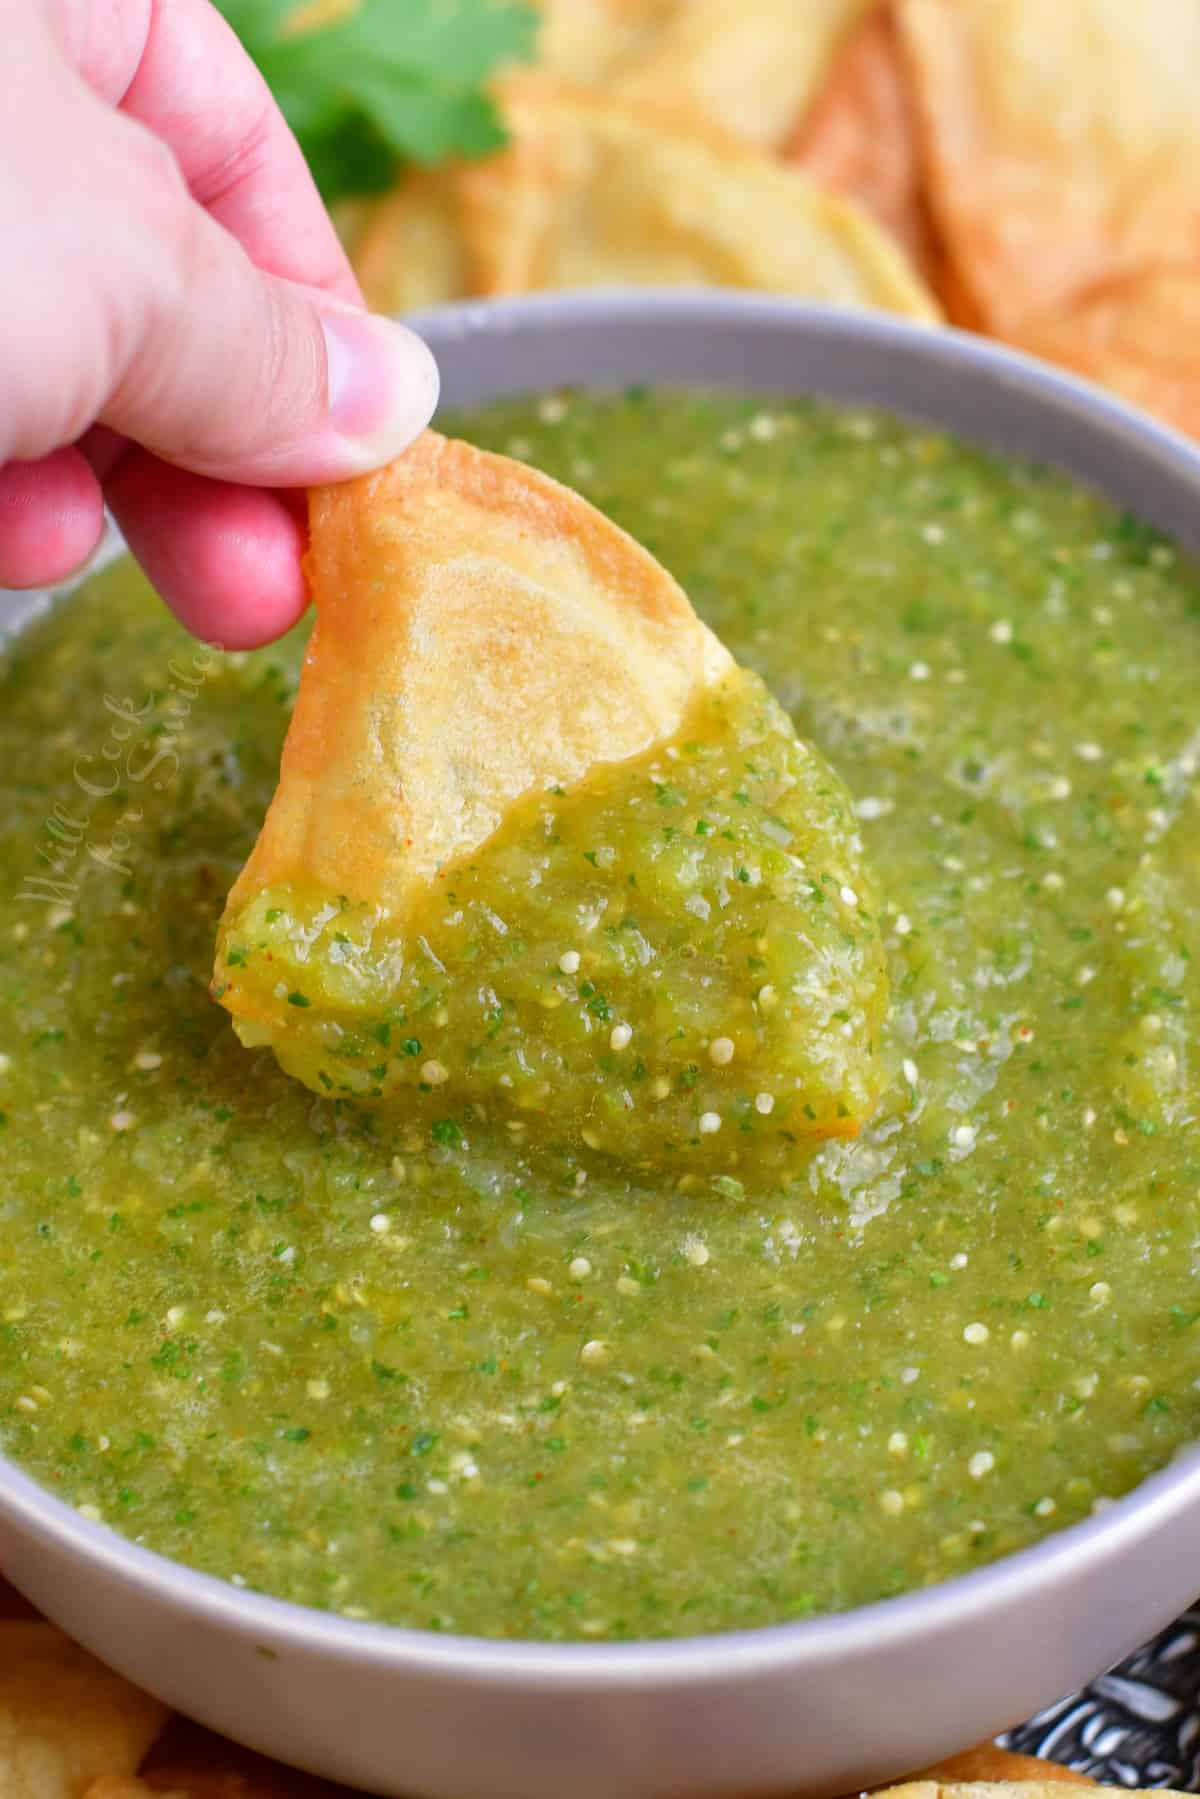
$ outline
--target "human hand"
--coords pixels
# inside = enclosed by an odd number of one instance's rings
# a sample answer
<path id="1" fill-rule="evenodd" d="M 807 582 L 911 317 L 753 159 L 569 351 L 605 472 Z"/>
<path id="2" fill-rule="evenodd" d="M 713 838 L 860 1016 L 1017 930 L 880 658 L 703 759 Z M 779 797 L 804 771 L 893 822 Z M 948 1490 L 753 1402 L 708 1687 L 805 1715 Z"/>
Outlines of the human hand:
<path id="1" fill-rule="evenodd" d="M 428 421 L 437 398 L 437 373 L 431 355 L 411 332 L 363 311 L 358 287 L 293 140 L 260 76 L 209 0 L 0 0 L 7 77 L 0 119 L 0 220 L 7 273 L 0 292 L 0 586 L 35 587 L 62 580 L 83 562 L 100 540 L 106 498 L 138 560 L 181 620 L 201 637 L 233 649 L 263 643 L 284 632 L 304 610 L 302 487 L 372 469 L 399 453 Z"/>

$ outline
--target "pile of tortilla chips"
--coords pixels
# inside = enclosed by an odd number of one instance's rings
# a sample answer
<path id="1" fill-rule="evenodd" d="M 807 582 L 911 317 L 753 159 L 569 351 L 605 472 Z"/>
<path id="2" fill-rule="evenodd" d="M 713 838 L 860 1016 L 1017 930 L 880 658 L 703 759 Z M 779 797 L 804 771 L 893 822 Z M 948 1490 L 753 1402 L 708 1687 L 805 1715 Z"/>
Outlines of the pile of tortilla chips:
<path id="1" fill-rule="evenodd" d="M 28 1606 L 0 1579 L 0 1799 L 357 1799 L 348 1789 L 280 1765 L 182 1719 L 104 1667 L 49 1624 L 35 1618 Z M 1015 1754 L 985 1742 L 913 1777 L 909 1785 L 877 1789 L 878 1799 L 1056 1799 L 1061 1784 L 1086 1785 L 1103 1794 L 1091 1781 L 1061 1765 Z"/>
<path id="2" fill-rule="evenodd" d="M 0 1579 L 0 1799 L 356 1799 L 347 1789 L 267 1760 L 180 1718 L 100 1664 L 51 1625 L 36 1618 L 24 1601 Z M 983 1745 L 947 1760 L 917 1778 L 921 1785 L 891 1789 L 880 1799 L 1053 1799 L 1059 1781 L 1089 1784 L 1063 1767 Z"/>
<path id="3" fill-rule="evenodd" d="M 364 287 L 376 308 L 396 312 L 462 294 L 495 296 L 550 289 L 624 285 L 661 286 L 722 285 L 881 308 L 931 322 L 939 316 L 936 304 L 903 254 L 861 207 L 819 187 L 783 161 L 701 120 L 687 109 L 567 81 L 542 70 L 520 69 L 501 77 L 496 93 L 511 140 L 504 149 L 480 162 L 414 175 L 370 212 L 356 244 L 355 259 Z"/>
<path id="4" fill-rule="evenodd" d="M 340 1799 L 352 1799 L 341 1787 L 278 1766 L 168 1713 L 167 1708 L 101 1664 L 52 1625 L 42 1620 L 0 1579 L 0 1796 L 4 1799 Z"/>
<path id="5" fill-rule="evenodd" d="M 941 317 L 1076 369 L 1200 436 L 1200 5 L 1191 0 L 772 0 L 543 0 L 538 67 L 506 71 L 495 86 L 511 141 L 485 161 L 418 172 L 360 216 L 352 251 L 370 301 L 400 313 L 441 300 L 598 285 L 727 286 L 887 310 L 926 321 Z"/>

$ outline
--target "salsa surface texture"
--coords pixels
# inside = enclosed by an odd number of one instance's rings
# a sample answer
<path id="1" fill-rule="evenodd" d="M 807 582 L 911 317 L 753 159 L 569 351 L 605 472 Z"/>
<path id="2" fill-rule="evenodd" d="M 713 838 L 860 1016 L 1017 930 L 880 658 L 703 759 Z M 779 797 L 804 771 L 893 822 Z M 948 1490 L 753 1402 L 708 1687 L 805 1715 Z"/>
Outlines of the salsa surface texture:
<path id="1" fill-rule="evenodd" d="M 658 1186 L 793 1171 L 807 1139 L 853 1136 L 874 1109 L 882 1081 L 881 1030 L 889 1002 L 877 904 L 852 798 L 819 753 L 797 740 L 788 717 L 753 671 L 733 670 L 698 699 L 672 738 L 639 755 L 594 767 L 575 784 L 526 793 L 481 848 L 442 867 L 401 918 L 313 885 L 268 886 L 221 920 L 213 995 L 242 1001 L 235 1028 L 246 1045 L 271 1044 L 282 1066 L 321 1096 L 348 1096 L 460 1144 L 499 1127 L 527 1154 L 593 1149 Z"/>
<path id="2" fill-rule="evenodd" d="M 1194 1077 L 1200 585 L 1166 542 L 1068 483 L 866 412 L 638 390 L 610 400 L 554 395 L 453 421 L 473 441 L 526 458 L 578 487 L 663 560 L 738 658 L 757 668 L 849 788 L 879 885 L 892 991 L 885 1097 L 860 1137 L 817 1145 L 792 1180 L 645 1186 L 590 1150 L 537 1152 L 458 1115 L 438 1133 L 315 1096 L 237 1038 L 206 992 L 217 918 L 271 795 L 303 638 L 224 657 L 194 646 L 126 567 L 102 576 L 15 641 L 0 700 L 0 1100 L 5 1177 L 0 1203 L 0 1443 L 55 1494 L 134 1538 L 204 1570 L 305 1603 L 422 1628 L 549 1639 L 654 1637 L 753 1626 L 849 1607 L 945 1578 L 1041 1537 L 1129 1489 L 1195 1437 L 1200 1406 L 1200 1166 Z"/>

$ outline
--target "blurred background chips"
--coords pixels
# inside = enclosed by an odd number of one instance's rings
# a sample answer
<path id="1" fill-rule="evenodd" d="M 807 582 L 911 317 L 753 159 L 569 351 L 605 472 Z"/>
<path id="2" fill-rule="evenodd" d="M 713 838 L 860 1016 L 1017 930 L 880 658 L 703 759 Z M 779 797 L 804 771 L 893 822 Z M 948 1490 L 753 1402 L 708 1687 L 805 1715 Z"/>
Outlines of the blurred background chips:
<path id="1" fill-rule="evenodd" d="M 0 1621 L 0 1792 L 4 1799 L 81 1799 L 99 1776 L 126 1777 L 136 1770 L 164 1725 L 167 1709 L 108 1670 L 50 1624 L 25 1617 Z"/>
<path id="2" fill-rule="evenodd" d="M 865 211 L 809 182 L 775 158 L 700 120 L 689 106 L 634 100 L 530 70 L 500 76 L 493 89 L 510 142 L 489 158 L 411 177 L 367 215 L 354 244 L 356 266 L 371 303 L 381 310 L 404 311 L 435 299 L 599 286 L 728 286 L 809 297 L 835 304 L 874 306 L 931 322 L 939 316 L 935 302 L 902 252 Z"/>
<path id="3" fill-rule="evenodd" d="M 965 323 L 1101 380 L 1185 430 L 1200 431 L 1200 342 L 1196 330 L 1200 291 L 1200 5 L 1191 0 L 1054 0 L 899 0 L 894 9 L 903 67 L 915 99 L 925 187 L 953 286 L 948 309 Z"/>
<path id="4" fill-rule="evenodd" d="M 603 285 L 734 287 L 950 321 L 1081 371 L 1192 434 L 1200 434 L 1200 6 L 1193 0 L 753 0 L 541 0 L 532 58 L 508 63 L 487 85 L 509 143 L 491 154 L 401 173 L 389 195 L 357 207 L 346 234 L 365 289 L 375 307 L 402 312 L 446 299 Z"/>

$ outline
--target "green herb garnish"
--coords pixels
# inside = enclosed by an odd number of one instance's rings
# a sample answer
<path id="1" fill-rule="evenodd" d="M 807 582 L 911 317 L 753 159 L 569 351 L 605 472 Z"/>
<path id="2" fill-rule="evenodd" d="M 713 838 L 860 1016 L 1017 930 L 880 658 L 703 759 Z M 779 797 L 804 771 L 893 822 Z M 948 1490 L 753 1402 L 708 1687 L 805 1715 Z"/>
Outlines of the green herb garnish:
<path id="1" fill-rule="evenodd" d="M 326 203 L 346 196 L 383 191 L 394 181 L 398 164 L 409 161 L 431 167 L 452 155 L 479 157 L 499 147 L 506 139 L 495 106 L 484 90 L 487 79 L 502 63 L 529 58 L 537 27 L 537 14 L 524 0 L 460 0 L 451 7 L 428 0 L 349 0 L 344 15 L 314 29 L 305 29 L 305 8 L 292 0 L 216 0 L 219 7 L 262 73 L 298 140 Z"/>

